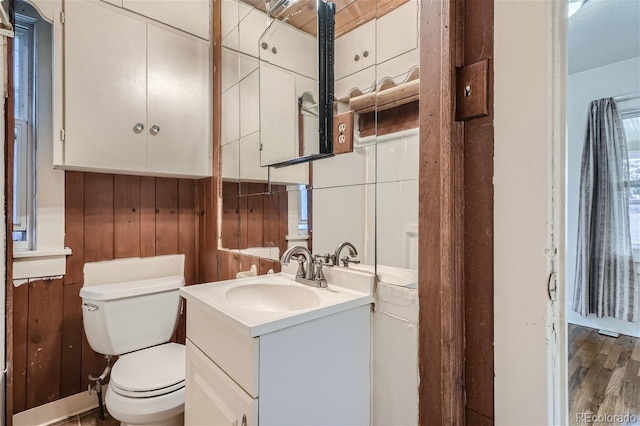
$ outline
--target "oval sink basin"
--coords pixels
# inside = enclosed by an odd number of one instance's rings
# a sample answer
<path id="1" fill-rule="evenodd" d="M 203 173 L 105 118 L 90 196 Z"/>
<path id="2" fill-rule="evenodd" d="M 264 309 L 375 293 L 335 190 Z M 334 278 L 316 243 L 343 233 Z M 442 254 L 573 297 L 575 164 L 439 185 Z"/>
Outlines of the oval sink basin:
<path id="1" fill-rule="evenodd" d="M 225 298 L 228 303 L 239 308 L 250 310 L 268 312 L 292 311 L 312 308 L 320 304 L 320 299 L 312 290 L 291 285 L 264 283 L 266 284 L 250 284 L 234 287 L 226 291 Z"/>

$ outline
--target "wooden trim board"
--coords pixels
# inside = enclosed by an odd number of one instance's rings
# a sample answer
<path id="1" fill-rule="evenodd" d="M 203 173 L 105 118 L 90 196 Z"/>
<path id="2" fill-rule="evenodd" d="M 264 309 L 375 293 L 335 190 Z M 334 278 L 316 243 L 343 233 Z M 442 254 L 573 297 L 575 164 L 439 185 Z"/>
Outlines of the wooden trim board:
<path id="1" fill-rule="evenodd" d="M 422 2 L 420 17 L 420 47 L 420 102 L 419 249 L 419 372 L 420 376 L 419 399 L 419 424 L 463 425 L 465 420 L 464 370 L 463 213 L 462 150 L 462 124 L 454 122 L 455 68 L 461 60 L 459 11 L 455 0 L 442 0 L 438 2 Z"/>
<path id="2" fill-rule="evenodd" d="M 18 413 L 12 416 L 13 425 L 18 426 L 24 426 L 47 425 L 90 410 L 98 407 L 97 396 L 94 392 L 90 395 L 86 392 L 79 393 Z M 106 392 L 106 386 L 103 386 L 104 392 Z"/>

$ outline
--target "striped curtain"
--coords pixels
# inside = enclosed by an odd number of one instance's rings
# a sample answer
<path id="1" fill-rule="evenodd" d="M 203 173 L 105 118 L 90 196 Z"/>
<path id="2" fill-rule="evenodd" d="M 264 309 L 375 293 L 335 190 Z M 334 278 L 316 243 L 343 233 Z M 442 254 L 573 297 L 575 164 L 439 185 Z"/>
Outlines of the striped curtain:
<path id="1" fill-rule="evenodd" d="M 582 156 L 578 228 L 578 240 L 575 284 L 573 302 L 573 310 L 584 316 L 595 314 L 599 317 L 611 317 L 628 321 L 637 321 L 638 309 L 638 279 L 635 275 L 629 221 L 629 190 L 627 184 L 629 177 L 627 143 L 620 117 L 613 99 L 607 98 L 590 102 L 587 130 Z"/>

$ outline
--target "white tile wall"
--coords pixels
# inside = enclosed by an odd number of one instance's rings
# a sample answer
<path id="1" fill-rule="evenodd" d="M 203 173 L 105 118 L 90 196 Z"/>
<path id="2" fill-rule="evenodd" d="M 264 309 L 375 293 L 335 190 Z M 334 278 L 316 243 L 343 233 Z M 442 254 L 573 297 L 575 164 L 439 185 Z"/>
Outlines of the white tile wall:
<path id="1" fill-rule="evenodd" d="M 320 189 L 313 189 L 313 253 L 333 253 L 338 243 L 349 241 L 362 253 L 368 242 L 366 231 L 367 221 L 373 218 L 365 212 L 367 188 L 375 185 L 356 185 L 335 187 Z M 365 262 L 374 261 L 371 259 L 364 259 Z"/>

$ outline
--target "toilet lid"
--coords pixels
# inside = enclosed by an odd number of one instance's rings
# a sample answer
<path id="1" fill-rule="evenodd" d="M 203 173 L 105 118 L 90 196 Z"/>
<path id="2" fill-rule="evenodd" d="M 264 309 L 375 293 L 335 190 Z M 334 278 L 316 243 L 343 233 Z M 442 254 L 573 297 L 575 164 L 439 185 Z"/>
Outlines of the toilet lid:
<path id="1" fill-rule="evenodd" d="M 174 343 L 165 344 L 137 351 L 120 356 L 114 365 L 111 374 L 110 382 L 116 392 L 122 395 L 134 397 L 146 397 L 166 394 L 184 386 L 185 372 L 185 346 Z"/>

